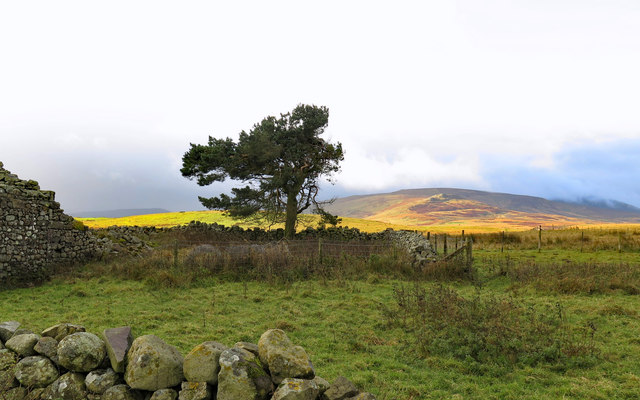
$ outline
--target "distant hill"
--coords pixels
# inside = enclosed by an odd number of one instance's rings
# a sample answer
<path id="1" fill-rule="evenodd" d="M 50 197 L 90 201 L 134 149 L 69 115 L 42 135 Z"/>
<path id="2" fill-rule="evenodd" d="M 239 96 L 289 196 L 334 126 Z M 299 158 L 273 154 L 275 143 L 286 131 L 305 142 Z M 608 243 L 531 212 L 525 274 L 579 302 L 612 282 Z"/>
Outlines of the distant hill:
<path id="1" fill-rule="evenodd" d="M 113 210 L 93 211 L 79 212 L 71 213 L 72 216 L 78 218 L 118 218 L 131 216 L 138 215 L 142 215 L 163 213 L 167 213 L 171 211 L 159 208 L 149 208 L 147 209 L 119 209 Z"/>
<path id="2" fill-rule="evenodd" d="M 580 203 L 573 203 L 549 200 L 537 197 L 472 190 L 447 188 L 401 190 L 390 193 L 351 196 L 337 199 L 334 203 L 326 207 L 327 211 L 340 216 L 368 219 L 395 224 L 420 226 L 462 224 L 469 226 L 499 225 L 517 227 L 552 226 L 561 226 L 606 223 L 640 223 L 640 209 L 625 203 L 614 201 L 601 201 L 585 200 Z"/>

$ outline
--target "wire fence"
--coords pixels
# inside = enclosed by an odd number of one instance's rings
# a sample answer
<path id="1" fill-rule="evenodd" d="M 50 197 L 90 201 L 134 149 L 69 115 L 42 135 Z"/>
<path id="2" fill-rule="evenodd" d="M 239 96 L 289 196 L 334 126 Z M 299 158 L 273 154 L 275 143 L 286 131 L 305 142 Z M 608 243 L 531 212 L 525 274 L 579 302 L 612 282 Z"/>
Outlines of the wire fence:
<path id="1" fill-rule="evenodd" d="M 392 247 L 391 243 L 384 241 L 332 241 L 320 239 L 313 240 L 283 240 L 274 242 L 246 241 L 177 240 L 159 247 L 164 250 L 171 249 L 177 253 L 186 249 L 195 254 L 219 252 L 235 259 L 243 259 L 265 253 L 278 253 L 282 256 L 297 258 L 336 258 L 344 256 L 367 258 L 374 254 L 381 254 L 389 251 Z"/>

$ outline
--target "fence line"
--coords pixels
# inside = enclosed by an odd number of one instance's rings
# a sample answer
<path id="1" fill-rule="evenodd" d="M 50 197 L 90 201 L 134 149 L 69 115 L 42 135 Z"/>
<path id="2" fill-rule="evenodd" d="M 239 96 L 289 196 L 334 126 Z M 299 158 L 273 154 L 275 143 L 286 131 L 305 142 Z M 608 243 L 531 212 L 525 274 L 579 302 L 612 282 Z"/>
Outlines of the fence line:
<path id="1" fill-rule="evenodd" d="M 280 251 L 289 256 L 298 257 L 340 257 L 344 255 L 359 257 L 369 257 L 373 254 L 381 254 L 390 250 L 392 246 L 391 242 L 383 241 L 374 243 L 365 242 L 328 241 L 321 239 L 313 240 L 286 240 L 266 242 L 260 241 L 223 241 L 201 240 L 180 240 L 160 247 L 160 249 L 171 249 L 177 257 L 179 249 L 193 247 L 195 252 L 199 246 L 209 246 L 234 257 L 246 257 L 267 251 Z"/>

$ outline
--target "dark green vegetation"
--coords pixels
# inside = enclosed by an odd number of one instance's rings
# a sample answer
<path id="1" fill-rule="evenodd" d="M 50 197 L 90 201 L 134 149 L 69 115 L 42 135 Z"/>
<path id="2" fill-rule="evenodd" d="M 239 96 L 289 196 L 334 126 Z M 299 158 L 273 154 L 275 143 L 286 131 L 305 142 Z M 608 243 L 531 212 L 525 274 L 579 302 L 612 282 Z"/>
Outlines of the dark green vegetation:
<path id="1" fill-rule="evenodd" d="M 292 112 L 282 115 L 278 118 L 271 116 L 265 118 L 247 133 L 242 131 L 237 142 L 230 138 L 220 139 L 210 137 L 207 145 L 191 144 L 191 148 L 183 157 L 182 175 L 191 179 L 196 178 L 198 184 L 202 186 L 231 179 L 248 183 L 246 187 L 232 188 L 232 197 L 225 194 L 211 198 L 200 197 L 201 204 L 210 209 L 227 210 L 231 216 L 244 217 L 255 215 L 261 210 L 267 212 L 258 215 L 266 216 L 271 223 L 281 222 L 284 215 L 286 236 L 290 237 L 295 234 L 296 216 L 313 205 L 317 207 L 318 180 L 323 175 L 328 176 L 339 170 L 339 162 L 343 160 L 342 144 L 330 144 L 320 137 L 328 124 L 329 110 L 325 107 L 298 105 Z"/>
<path id="2" fill-rule="evenodd" d="M 423 399 L 432 398 L 497 399 L 631 399 L 640 397 L 640 298 L 632 288 L 640 287 L 640 248 L 632 248 L 633 230 L 591 232 L 593 248 L 583 245 L 580 253 L 581 235 L 573 231 L 544 232 L 548 240 L 538 254 L 535 232 L 516 233 L 501 253 L 501 236 L 475 235 L 474 271 L 443 264 L 431 265 L 425 273 L 414 273 L 398 251 L 366 258 L 306 259 L 300 262 L 286 261 L 276 254 L 245 262 L 207 260 L 212 255 L 191 255 L 190 249 L 162 249 L 146 258 L 100 262 L 60 272 L 53 282 L 34 288 L 0 292 L 2 320 L 15 319 L 38 330 L 62 321 L 80 322 L 93 331 L 124 324 L 133 326 L 137 335 L 153 332 L 185 352 L 204 340 L 216 340 L 229 345 L 241 340 L 255 341 L 268 328 L 279 327 L 309 352 L 319 375 L 331 380 L 341 373 L 381 399 Z M 617 251 L 620 234 L 628 235 L 629 245 Z"/>

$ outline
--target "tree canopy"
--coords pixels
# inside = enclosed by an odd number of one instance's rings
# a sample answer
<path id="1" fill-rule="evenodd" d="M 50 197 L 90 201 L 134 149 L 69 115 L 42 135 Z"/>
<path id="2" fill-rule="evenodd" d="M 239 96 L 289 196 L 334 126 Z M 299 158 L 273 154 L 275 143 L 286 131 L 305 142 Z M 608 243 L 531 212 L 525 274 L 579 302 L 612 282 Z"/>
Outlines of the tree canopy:
<path id="1" fill-rule="evenodd" d="M 294 233 L 298 215 L 313 205 L 319 207 L 316 197 L 319 190 L 319 180 L 324 175 L 331 183 L 331 175 L 339 170 L 339 163 L 344 157 L 341 143 L 331 144 L 320 137 L 328 124 L 329 111 L 326 107 L 300 104 L 291 111 L 278 117 L 268 116 L 254 126 L 249 132 L 242 131 L 237 142 L 230 138 L 222 139 L 210 137 L 206 145 L 190 143 L 190 148 L 183 156 L 182 176 L 195 180 L 199 185 L 204 186 L 230 179 L 241 182 L 247 186 L 233 188 L 231 196 L 226 194 L 210 198 L 198 197 L 206 208 L 225 210 L 233 217 L 246 217 L 258 214 L 274 222 L 285 221 L 285 235 L 290 238 Z"/>

